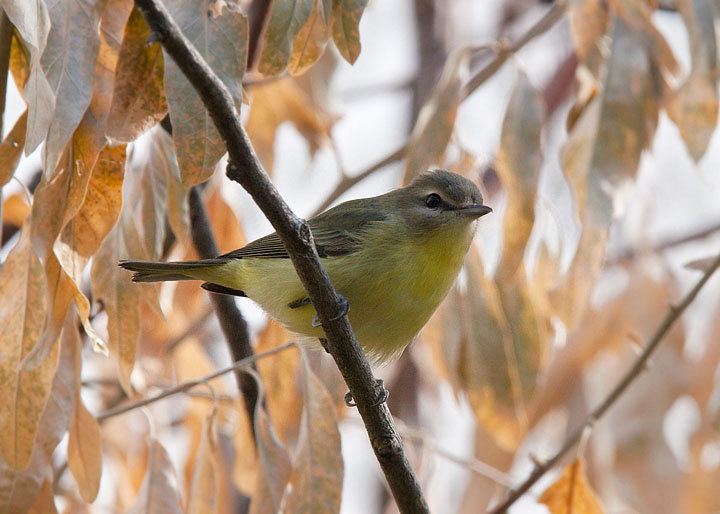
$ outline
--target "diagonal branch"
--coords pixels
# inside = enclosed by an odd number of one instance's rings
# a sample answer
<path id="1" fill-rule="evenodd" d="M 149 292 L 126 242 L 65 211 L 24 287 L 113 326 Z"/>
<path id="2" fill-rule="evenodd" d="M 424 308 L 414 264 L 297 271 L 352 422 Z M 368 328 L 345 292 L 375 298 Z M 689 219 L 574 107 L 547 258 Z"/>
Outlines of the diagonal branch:
<path id="1" fill-rule="evenodd" d="M 586 431 L 591 429 L 595 424 L 641 374 L 646 369 L 649 359 L 669 330 L 685 310 L 693 301 L 714 272 L 720 267 L 720 254 L 710 265 L 695 286 L 689 291 L 678 305 L 672 306 L 643 351 L 620 381 L 597 407 L 593 410 L 582 424 L 569 436 L 560 449 L 548 460 L 537 466 L 526 480 L 518 487 L 510 492 L 506 499 L 498 506 L 491 510 L 489 514 L 498 514 L 506 512 L 521 496 L 547 472 L 572 448 L 581 440 Z"/>
<path id="2" fill-rule="evenodd" d="M 285 246 L 297 273 L 311 300 L 325 332 L 328 348 L 344 378 L 356 403 L 367 430 L 371 443 L 400 511 L 410 513 L 429 512 L 417 479 L 407 457 L 387 406 L 383 403 L 375 405 L 380 392 L 369 365 L 358 343 L 342 307 L 341 299 L 334 289 L 327 274 L 321 265 L 308 224 L 293 213 L 269 179 L 251 146 L 228 90 L 182 33 L 160 0 L 135 0 L 156 40 L 161 42 L 165 50 L 183 72 L 200 96 L 213 120 L 228 150 L 229 156 L 228 177 L 240 183 L 249 193 L 271 223 Z"/>
<path id="3" fill-rule="evenodd" d="M 249 370 L 253 368 L 255 362 L 259 359 L 274 355 L 295 346 L 295 342 L 289 342 L 261 353 L 255 354 L 237 361 L 226 367 L 199 378 L 183 382 L 154 396 L 148 397 L 138 401 L 105 410 L 95 417 L 100 423 L 108 418 L 116 416 L 138 408 L 143 407 L 155 402 L 173 395 L 188 391 L 188 390 L 201 384 L 207 384 L 207 382 L 230 372 L 237 372 L 243 370 Z"/>

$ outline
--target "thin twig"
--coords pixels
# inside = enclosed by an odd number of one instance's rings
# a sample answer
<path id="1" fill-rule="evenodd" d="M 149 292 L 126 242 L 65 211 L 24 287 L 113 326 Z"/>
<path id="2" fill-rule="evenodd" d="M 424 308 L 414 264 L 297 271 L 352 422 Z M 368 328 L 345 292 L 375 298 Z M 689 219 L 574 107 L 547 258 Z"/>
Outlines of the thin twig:
<path id="1" fill-rule="evenodd" d="M 287 251 L 296 272 L 314 307 L 323 329 L 329 350 L 346 382 L 366 427 L 371 444 L 400 511 L 404 513 L 429 513 L 429 509 L 386 404 L 376 402 L 382 391 L 382 385 L 376 382 L 370 366 L 350 326 L 341 298 L 334 289 L 327 274 L 321 265 L 308 223 L 295 215 L 269 179 L 251 145 L 229 91 L 183 34 L 160 0 L 135 0 L 135 5 L 139 8 L 152 31 L 155 40 L 161 42 L 165 51 L 175 62 L 200 96 L 226 146 L 229 154 L 228 177 L 244 187 L 273 226 Z"/>
<path id="2" fill-rule="evenodd" d="M 203 311 L 185 330 L 170 341 L 166 346 L 165 352 L 169 354 L 173 352 L 184 340 L 204 326 L 211 316 L 213 312 L 212 308 L 208 306 Z"/>
<path id="3" fill-rule="evenodd" d="M 654 245 L 650 248 L 646 249 L 641 248 L 639 249 L 628 248 L 621 251 L 615 256 L 608 258 L 607 264 L 612 265 L 622 263 L 646 254 L 655 254 L 663 252 L 669 249 L 689 243 L 697 240 L 706 238 L 720 231 L 720 221 L 706 227 L 695 230 L 681 236 L 669 238 Z"/>
<path id="4" fill-rule="evenodd" d="M 96 418 L 99 422 L 108 418 L 116 416 L 138 408 L 146 406 L 157 401 L 185 391 L 219 377 L 230 372 L 247 369 L 251 369 L 253 364 L 258 360 L 281 352 L 296 345 L 293 341 L 274 348 L 248 357 L 238 361 L 233 364 L 202 377 L 184 382 L 155 395 L 135 402 L 109 409 L 96 416 Z"/>
<path id="5" fill-rule="evenodd" d="M 545 33 L 561 19 L 565 11 L 565 1 L 558 1 L 524 34 L 511 44 L 499 45 L 495 57 L 473 75 L 463 89 L 464 93 L 460 101 L 464 100 L 487 80 L 493 76 L 511 56 L 535 38 Z M 341 196 L 358 183 L 385 167 L 403 158 L 408 150 L 410 142 L 406 142 L 404 145 L 357 175 L 343 178 L 320 206 L 316 210 L 313 215 L 320 213 L 329 207 Z"/>
<path id="6" fill-rule="evenodd" d="M 518 487 L 510 492 L 505 500 L 498 506 L 491 510 L 489 514 L 498 514 L 503 513 L 548 471 L 581 439 L 587 430 L 591 429 L 594 425 L 627 389 L 632 382 L 639 377 L 646 368 L 650 357 L 673 325 L 685 310 L 693 301 L 714 272 L 720 267 L 720 255 L 718 255 L 698 282 L 685 296 L 677 306 L 672 306 L 644 349 L 632 366 L 602 402 L 590 413 L 586 419 L 566 440 L 560 449 L 548 460 L 537 466 L 526 480 Z"/>

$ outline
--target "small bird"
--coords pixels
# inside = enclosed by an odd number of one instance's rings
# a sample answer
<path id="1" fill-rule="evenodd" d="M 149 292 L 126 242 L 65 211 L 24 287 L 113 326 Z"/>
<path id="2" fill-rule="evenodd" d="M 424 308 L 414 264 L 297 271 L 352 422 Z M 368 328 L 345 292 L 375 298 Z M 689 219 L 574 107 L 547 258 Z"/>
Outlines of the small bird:
<path id="1" fill-rule="evenodd" d="M 349 307 L 348 315 L 358 340 L 368 358 L 377 363 L 388 361 L 400 355 L 425 324 L 450 289 L 458 274 L 475 232 L 476 220 L 493 210 L 483 204 L 482 195 L 475 184 L 460 175 L 443 170 L 433 170 L 420 175 L 407 186 L 376 197 L 347 201 L 316 216 L 309 220 L 318 254 L 337 292 L 347 300 Z M 179 262 L 121 261 L 120 266 L 134 272 L 133 282 L 150 282 L 186 280 L 204 280 L 202 287 L 210 292 L 248 297 L 291 331 L 318 340 L 324 335 L 315 317 L 315 311 L 277 234 L 273 233 L 249 243 L 244 247 L 212 259 Z"/>

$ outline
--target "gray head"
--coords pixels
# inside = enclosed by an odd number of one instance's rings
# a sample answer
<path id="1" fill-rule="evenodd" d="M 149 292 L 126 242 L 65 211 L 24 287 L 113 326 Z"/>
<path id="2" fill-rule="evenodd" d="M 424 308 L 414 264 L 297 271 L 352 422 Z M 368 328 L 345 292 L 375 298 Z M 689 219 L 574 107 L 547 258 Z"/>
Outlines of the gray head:
<path id="1" fill-rule="evenodd" d="M 393 192 L 400 208 L 400 213 L 404 217 L 408 227 L 426 232 L 446 225 L 450 223 L 457 225 L 468 225 L 478 218 L 492 211 L 490 207 L 483 205 L 483 199 L 480 190 L 474 183 L 460 175 L 444 170 L 436 169 L 422 174 L 416 178 L 407 186 Z"/>

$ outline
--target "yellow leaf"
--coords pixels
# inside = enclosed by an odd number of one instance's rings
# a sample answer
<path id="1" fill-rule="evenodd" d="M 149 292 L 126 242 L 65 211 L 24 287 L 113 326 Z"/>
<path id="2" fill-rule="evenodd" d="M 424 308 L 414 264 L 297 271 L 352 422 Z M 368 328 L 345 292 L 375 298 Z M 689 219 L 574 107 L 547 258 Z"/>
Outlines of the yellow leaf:
<path id="1" fill-rule="evenodd" d="M 313 8 L 314 0 L 297 0 L 281 1 L 277 0 L 272 2 L 269 19 L 265 28 L 263 38 L 263 46 L 258 65 L 258 71 L 267 76 L 274 76 L 283 71 L 287 65 L 295 37 L 307 21 Z"/>
<path id="2" fill-rule="evenodd" d="M 15 34 L 12 39 L 10 54 L 9 68 L 18 91 L 22 94 L 30 74 L 30 55 L 23 46 L 18 36 Z"/>
<path id="3" fill-rule="evenodd" d="M 313 373 L 308 364 L 307 358 L 303 354 L 301 379 L 304 402 L 297 450 L 293 460 L 292 490 L 287 500 L 287 512 L 292 513 L 312 512 L 317 513 L 334 513 L 339 512 L 344 471 L 339 432 L 332 399 L 322 383 Z"/>
<path id="4" fill-rule="evenodd" d="M 581 461 L 577 460 L 566 467 L 559 479 L 542 494 L 539 501 L 547 506 L 551 514 L 600 514 L 604 512 L 593 490 L 587 482 Z"/>
<path id="5" fill-rule="evenodd" d="M 131 142 L 153 126 L 167 114 L 168 107 L 163 88 L 163 61 L 162 46 L 158 43 L 148 44 L 150 32 L 140 11 L 134 8 L 127 23 L 118 61 L 110 112 L 108 116 L 106 134 L 112 142 Z"/>
<path id="6" fill-rule="evenodd" d="M 26 223 L 21 233 L 20 239 L 9 255 L 0 271 L 0 315 L 0 351 L 4 357 L 0 361 L 0 411 L 0 453 L 9 467 L 20 471 L 29 465 L 39 420 L 49 396 L 58 360 L 58 346 L 54 345 L 53 350 L 39 367 L 31 371 L 20 370 L 21 360 L 30 352 L 42 333 L 47 307 L 47 292 L 42 265 L 30 248 L 29 228 Z"/>
<path id="7" fill-rule="evenodd" d="M 311 67 L 323 54 L 330 37 L 330 30 L 325 20 L 323 0 L 315 0 L 315 4 L 309 17 L 294 39 L 289 61 L 287 65 L 288 71 L 291 75 L 296 76 L 301 75 Z"/>

